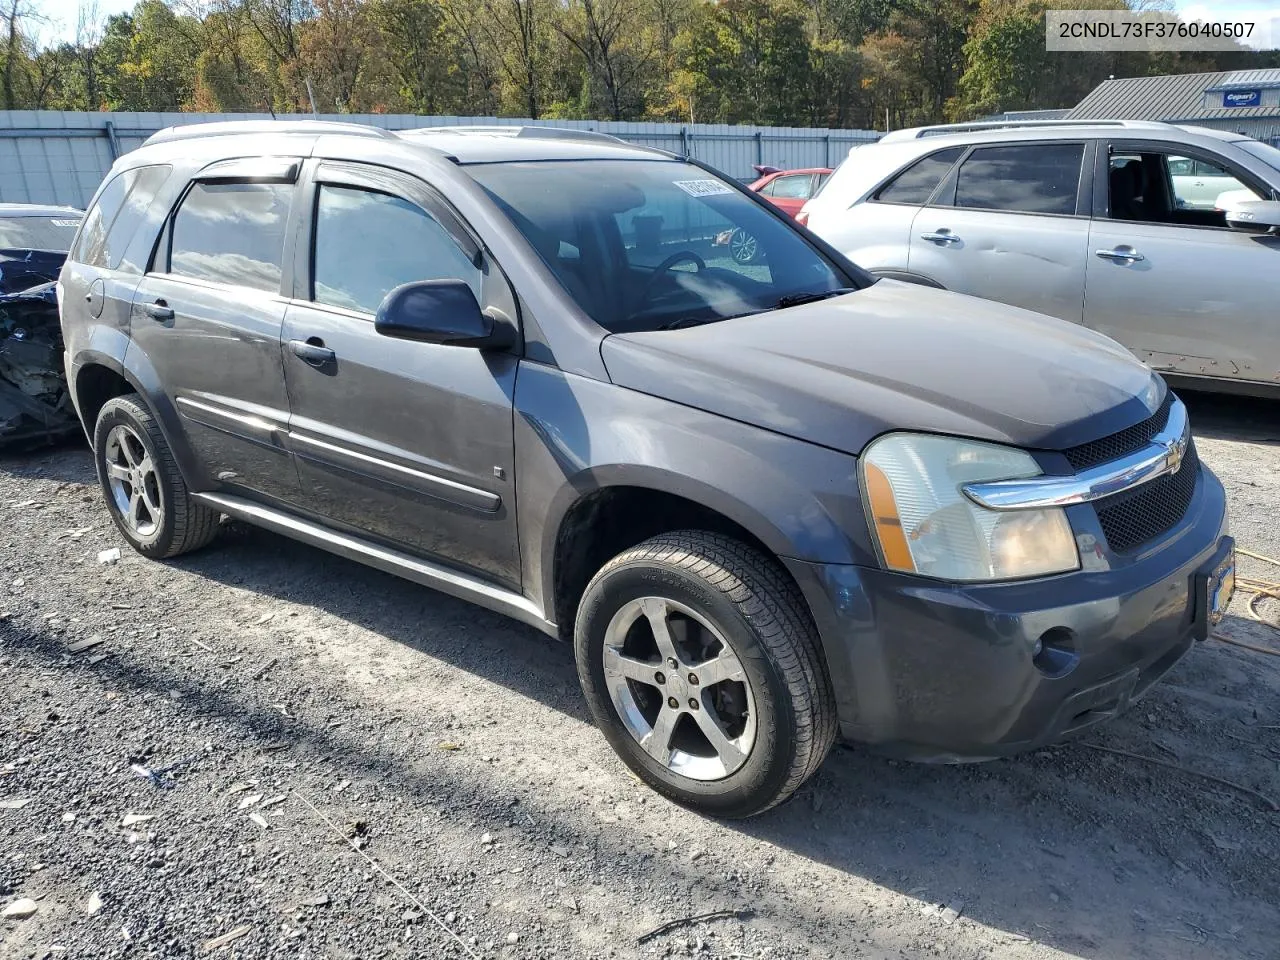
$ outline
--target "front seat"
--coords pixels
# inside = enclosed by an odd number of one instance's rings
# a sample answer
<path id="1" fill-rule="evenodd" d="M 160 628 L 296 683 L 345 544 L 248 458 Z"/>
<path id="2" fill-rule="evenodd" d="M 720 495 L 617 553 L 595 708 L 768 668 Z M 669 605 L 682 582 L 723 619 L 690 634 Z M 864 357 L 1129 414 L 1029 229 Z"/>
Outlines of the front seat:
<path id="1" fill-rule="evenodd" d="M 1148 219 L 1145 198 L 1145 179 L 1141 161 L 1131 160 L 1121 165 L 1112 168 L 1109 175 L 1110 197 L 1110 214 L 1113 219 L 1136 221 Z"/>

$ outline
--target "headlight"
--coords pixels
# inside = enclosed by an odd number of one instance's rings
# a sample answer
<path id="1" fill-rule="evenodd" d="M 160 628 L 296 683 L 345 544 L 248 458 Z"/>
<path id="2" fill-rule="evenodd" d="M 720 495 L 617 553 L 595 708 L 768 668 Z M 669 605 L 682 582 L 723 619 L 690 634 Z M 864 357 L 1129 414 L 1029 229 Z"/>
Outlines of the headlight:
<path id="1" fill-rule="evenodd" d="M 956 581 L 984 581 L 1035 577 L 1078 569 L 1080 561 L 1072 530 L 1061 508 L 996 512 L 979 506 L 966 498 L 961 488 L 968 483 L 1032 477 L 1043 473 L 1029 453 L 1009 447 L 945 437 L 913 434 L 889 434 L 875 441 L 865 450 L 860 462 L 863 495 L 883 561 L 889 569 Z"/>

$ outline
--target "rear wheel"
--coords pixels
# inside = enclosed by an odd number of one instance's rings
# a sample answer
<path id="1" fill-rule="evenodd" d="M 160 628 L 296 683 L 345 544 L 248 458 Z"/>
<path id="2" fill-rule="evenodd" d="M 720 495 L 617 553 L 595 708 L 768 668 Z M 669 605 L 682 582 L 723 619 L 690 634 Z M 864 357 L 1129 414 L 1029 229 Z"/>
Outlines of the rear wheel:
<path id="1" fill-rule="evenodd" d="M 688 531 L 658 536 L 609 560 L 587 587 L 576 622 L 575 643 L 580 675 L 595 720 L 621 758 L 647 783 L 674 800 L 718 816 L 745 818 L 783 801 L 815 771 L 833 743 L 836 727 L 834 700 L 814 628 L 798 592 L 775 562 L 740 542 L 716 534 Z"/>
<path id="2" fill-rule="evenodd" d="M 171 451 L 153 416 L 135 394 L 109 399 L 99 412 L 94 431 L 94 448 L 97 473 L 110 514 L 118 529 L 137 552 L 156 559 L 174 556 L 202 547 L 216 537 L 220 514 L 193 500 L 178 470 Z"/>

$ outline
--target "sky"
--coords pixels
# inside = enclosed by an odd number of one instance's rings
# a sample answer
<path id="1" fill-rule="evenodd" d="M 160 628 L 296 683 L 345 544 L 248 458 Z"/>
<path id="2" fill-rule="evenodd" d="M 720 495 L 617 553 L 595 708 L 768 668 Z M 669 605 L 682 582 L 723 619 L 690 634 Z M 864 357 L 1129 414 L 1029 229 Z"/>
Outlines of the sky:
<path id="1" fill-rule="evenodd" d="M 1232 17 L 1239 15 L 1250 15 L 1254 18 L 1280 17 L 1280 0 L 1269 3 L 1264 0 L 1182 0 L 1174 0 L 1174 6 L 1185 19 L 1203 19 L 1207 16 Z M 34 8 L 50 22 L 39 31 L 42 45 L 74 39 L 78 11 L 83 0 L 35 0 Z M 110 15 L 131 9 L 137 0 L 96 0 L 100 16 L 104 19 Z"/>

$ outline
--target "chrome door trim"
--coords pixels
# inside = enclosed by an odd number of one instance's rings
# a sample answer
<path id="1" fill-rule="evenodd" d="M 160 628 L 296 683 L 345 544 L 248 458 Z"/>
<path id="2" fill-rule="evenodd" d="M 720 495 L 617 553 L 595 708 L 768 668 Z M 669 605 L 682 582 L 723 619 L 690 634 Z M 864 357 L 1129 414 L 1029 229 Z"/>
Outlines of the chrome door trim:
<path id="1" fill-rule="evenodd" d="M 241 521 L 265 528 L 311 545 L 402 577 L 486 608 L 532 626 L 551 636 L 558 636 L 557 626 L 545 617 L 539 606 L 527 597 L 460 571 L 349 535 L 270 507 L 230 495 L 210 493 L 192 493 L 193 498 L 211 508 Z"/>
<path id="2" fill-rule="evenodd" d="M 1085 470 L 1074 476 L 1045 476 L 967 484 L 962 489 L 965 495 L 979 506 L 998 511 L 1040 509 L 1088 503 L 1123 492 L 1180 469 L 1190 442 L 1189 425 L 1185 405 L 1175 398 L 1171 406 L 1166 427 L 1144 447 L 1118 459 Z"/>

